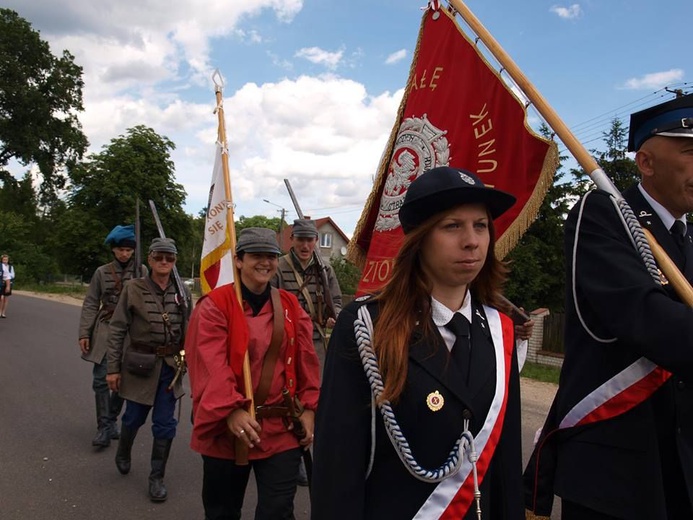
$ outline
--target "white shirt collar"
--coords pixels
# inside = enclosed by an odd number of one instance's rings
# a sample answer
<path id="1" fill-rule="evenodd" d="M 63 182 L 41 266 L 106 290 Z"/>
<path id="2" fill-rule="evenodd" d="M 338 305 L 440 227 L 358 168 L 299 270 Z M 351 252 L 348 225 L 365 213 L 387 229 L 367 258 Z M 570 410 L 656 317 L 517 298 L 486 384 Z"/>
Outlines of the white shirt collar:
<path id="1" fill-rule="evenodd" d="M 675 220 L 679 220 L 685 224 L 687 224 L 685 213 L 680 219 L 675 219 L 667 209 L 650 195 L 645 190 L 641 183 L 639 183 L 638 187 L 641 193 L 646 200 L 652 207 L 655 212 L 660 219 L 667 230 L 670 230 Z"/>
<path id="2" fill-rule="evenodd" d="M 448 308 L 431 296 L 431 308 L 433 320 L 436 326 L 443 327 L 451 320 L 454 313 Z M 467 318 L 467 320 L 471 323 L 472 314 L 471 297 L 470 292 L 468 289 L 466 295 L 461 307 L 457 311 Z"/>

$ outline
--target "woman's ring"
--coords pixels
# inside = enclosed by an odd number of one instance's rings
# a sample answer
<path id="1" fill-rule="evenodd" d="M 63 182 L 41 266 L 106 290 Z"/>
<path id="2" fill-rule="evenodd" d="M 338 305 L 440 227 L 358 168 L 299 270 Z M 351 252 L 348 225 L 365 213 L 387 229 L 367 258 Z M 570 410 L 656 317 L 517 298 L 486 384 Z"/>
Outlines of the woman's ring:
<path id="1" fill-rule="evenodd" d="M 245 433 L 245 430 L 244 429 L 240 429 L 239 431 L 239 435 L 241 435 Z"/>

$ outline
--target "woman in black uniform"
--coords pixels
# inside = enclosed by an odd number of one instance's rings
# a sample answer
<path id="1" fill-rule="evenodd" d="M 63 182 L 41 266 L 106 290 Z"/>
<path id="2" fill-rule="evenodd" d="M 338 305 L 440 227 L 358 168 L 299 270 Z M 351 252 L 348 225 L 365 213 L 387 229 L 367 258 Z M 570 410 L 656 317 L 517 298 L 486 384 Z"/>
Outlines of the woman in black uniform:
<path id="1" fill-rule="evenodd" d="M 495 232 L 493 221 L 516 202 L 512 195 L 486 187 L 472 172 L 446 167 L 426 171 L 410 185 L 398 217 L 406 237 L 394 263 L 392 278 L 377 296 L 357 299 L 340 313 L 328 350 L 316 424 L 311 517 L 315 520 L 478 518 L 498 520 L 523 518 L 519 375 L 512 320 L 493 308 L 507 271 L 494 254 Z"/>

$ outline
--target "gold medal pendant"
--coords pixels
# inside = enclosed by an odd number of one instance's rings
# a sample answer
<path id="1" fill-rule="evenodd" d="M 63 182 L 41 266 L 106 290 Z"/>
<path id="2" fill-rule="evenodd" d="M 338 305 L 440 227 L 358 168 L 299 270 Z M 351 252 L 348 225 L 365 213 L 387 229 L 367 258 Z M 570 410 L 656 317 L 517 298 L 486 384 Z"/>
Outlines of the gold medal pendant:
<path id="1" fill-rule="evenodd" d="M 436 390 L 428 395 L 426 399 L 426 403 L 429 409 L 434 412 L 441 410 L 444 404 L 444 397 L 440 393 L 440 392 Z"/>

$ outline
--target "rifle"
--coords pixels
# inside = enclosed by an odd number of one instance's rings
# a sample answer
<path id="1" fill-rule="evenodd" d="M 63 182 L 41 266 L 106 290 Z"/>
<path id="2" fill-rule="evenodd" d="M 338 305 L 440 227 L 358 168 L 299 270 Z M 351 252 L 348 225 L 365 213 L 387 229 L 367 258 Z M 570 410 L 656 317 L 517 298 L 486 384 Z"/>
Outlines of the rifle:
<path id="1" fill-rule="evenodd" d="M 320 281 L 323 288 L 324 302 L 327 311 L 327 315 L 323 322 L 321 306 L 319 304 L 318 315 L 319 324 L 324 327 L 328 318 L 336 319 L 336 315 L 333 298 L 330 291 L 327 273 L 327 268 L 320 254 L 316 253 L 314 249 L 313 253 L 313 257 L 318 267 L 320 277 Z M 287 188 L 295 209 L 299 218 L 303 219 L 304 217 L 303 213 L 299 205 L 288 179 L 283 179 Z"/>
<path id="2" fill-rule="evenodd" d="M 177 292 L 186 314 L 190 304 L 176 265 L 174 265 L 172 271 L 174 284 Z M 154 202 L 150 198 L 149 203 L 157 227 L 160 238 L 166 238 L 166 236 Z"/>
<path id="3" fill-rule="evenodd" d="M 136 200 L 135 223 L 135 278 L 142 278 L 142 264 L 141 251 L 140 244 L 141 246 L 140 229 L 140 201 L 138 197 Z"/>
<path id="4" fill-rule="evenodd" d="M 172 390 L 177 380 L 185 375 L 186 371 L 185 356 L 185 351 L 182 342 L 185 337 L 181 338 L 181 348 L 178 354 L 173 356 L 177 367 L 174 377 L 168 387 L 168 390 Z M 185 314 L 186 314 L 190 304 L 175 263 L 172 270 L 174 285 L 177 292 Z M 150 198 L 149 203 L 158 231 L 160 238 L 166 238 L 164 230 L 154 202 Z"/>

